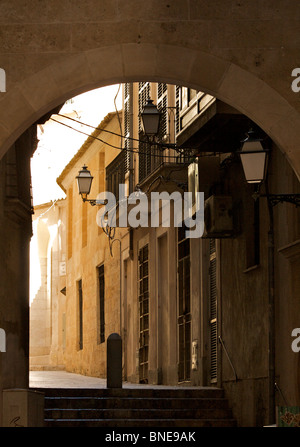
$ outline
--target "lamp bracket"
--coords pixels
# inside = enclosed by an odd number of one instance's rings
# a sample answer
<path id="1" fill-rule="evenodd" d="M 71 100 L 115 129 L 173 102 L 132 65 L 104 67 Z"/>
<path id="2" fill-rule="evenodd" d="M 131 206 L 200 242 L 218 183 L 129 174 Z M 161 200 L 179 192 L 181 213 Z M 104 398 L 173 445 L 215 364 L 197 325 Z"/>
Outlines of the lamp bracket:
<path id="1" fill-rule="evenodd" d="M 297 207 L 300 206 L 300 194 L 255 194 L 255 197 L 266 197 L 269 201 L 271 205 L 271 206 L 275 206 L 279 203 L 287 202 L 293 204 Z"/>
<path id="2" fill-rule="evenodd" d="M 88 199 L 83 197 L 82 198 L 83 202 L 87 202 L 91 204 L 91 206 L 97 206 L 95 205 L 99 206 L 107 204 L 107 200 Z"/>

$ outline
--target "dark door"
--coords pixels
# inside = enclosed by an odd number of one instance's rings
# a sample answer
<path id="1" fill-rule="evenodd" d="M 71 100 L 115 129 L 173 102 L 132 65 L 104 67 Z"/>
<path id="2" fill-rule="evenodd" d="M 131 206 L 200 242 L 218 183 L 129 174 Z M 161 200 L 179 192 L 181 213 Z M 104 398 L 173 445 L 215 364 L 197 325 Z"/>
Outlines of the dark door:
<path id="1" fill-rule="evenodd" d="M 178 382 L 190 381 L 191 361 L 191 317 L 190 282 L 190 240 L 185 238 L 185 227 L 178 228 L 178 306 L 178 337 L 179 341 L 178 346 Z"/>

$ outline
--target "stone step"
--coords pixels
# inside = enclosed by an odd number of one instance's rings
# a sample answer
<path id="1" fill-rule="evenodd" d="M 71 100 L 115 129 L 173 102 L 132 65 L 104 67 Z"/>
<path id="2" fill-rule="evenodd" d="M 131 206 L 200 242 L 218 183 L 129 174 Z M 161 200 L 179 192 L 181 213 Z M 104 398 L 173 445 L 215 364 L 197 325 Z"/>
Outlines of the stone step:
<path id="1" fill-rule="evenodd" d="M 188 387 L 184 388 L 144 388 L 100 388 L 99 389 L 93 388 L 41 388 L 35 389 L 44 393 L 46 397 L 103 397 L 137 397 L 160 398 L 167 397 L 171 398 L 173 397 L 180 398 L 178 397 L 193 398 L 220 398 L 224 397 L 224 390 L 219 388 L 192 388 Z"/>
<path id="2" fill-rule="evenodd" d="M 45 397 L 45 406 L 49 409 L 90 409 L 88 408 L 97 409 L 130 408 L 143 409 L 159 408 L 162 409 L 181 409 L 185 408 L 204 409 L 208 408 L 217 409 L 228 409 L 228 401 L 224 398 L 173 398 L 166 397 L 162 398 L 157 398 L 131 397 L 127 398 L 113 397 L 55 397 L 51 397 Z"/>
<path id="3" fill-rule="evenodd" d="M 230 409 L 189 409 L 185 408 L 179 409 L 118 409 L 85 409 L 45 409 L 45 419 L 113 419 L 111 418 L 120 419 L 181 419 L 217 419 L 215 418 L 223 419 L 232 417 Z"/>
<path id="4" fill-rule="evenodd" d="M 154 388 L 142 388 L 102 389 L 77 389 L 73 388 L 57 389 L 38 389 L 45 394 L 45 426 L 60 427 L 180 427 L 231 427 L 236 425 L 223 390 L 218 388 L 182 388 L 178 387 Z"/>
<path id="5" fill-rule="evenodd" d="M 154 419 L 130 419 L 126 420 L 112 418 L 114 419 L 100 419 L 96 420 L 92 419 L 68 419 L 70 420 L 62 419 L 45 419 L 45 427 L 110 427 L 114 428 L 119 427 L 162 427 L 174 427 L 178 428 L 187 427 L 191 428 L 202 427 L 235 427 L 236 423 L 234 419 L 162 419 L 158 420 Z"/>

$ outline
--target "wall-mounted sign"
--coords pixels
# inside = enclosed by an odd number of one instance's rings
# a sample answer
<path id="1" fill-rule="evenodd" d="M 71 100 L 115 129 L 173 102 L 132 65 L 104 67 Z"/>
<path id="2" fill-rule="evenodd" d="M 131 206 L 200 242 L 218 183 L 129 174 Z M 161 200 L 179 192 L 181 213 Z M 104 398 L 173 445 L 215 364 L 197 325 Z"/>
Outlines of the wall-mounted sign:
<path id="1" fill-rule="evenodd" d="M 66 274 L 66 263 L 67 262 L 63 261 L 59 263 L 59 275 L 61 276 L 65 276 Z"/>
<path id="2" fill-rule="evenodd" d="M 6 333 L 5 333 L 4 329 L 0 328 L 0 352 L 6 352 Z"/>
<path id="3" fill-rule="evenodd" d="M 4 69 L 2 68 L 0 68 L 0 92 L 6 92 L 6 74 Z"/>

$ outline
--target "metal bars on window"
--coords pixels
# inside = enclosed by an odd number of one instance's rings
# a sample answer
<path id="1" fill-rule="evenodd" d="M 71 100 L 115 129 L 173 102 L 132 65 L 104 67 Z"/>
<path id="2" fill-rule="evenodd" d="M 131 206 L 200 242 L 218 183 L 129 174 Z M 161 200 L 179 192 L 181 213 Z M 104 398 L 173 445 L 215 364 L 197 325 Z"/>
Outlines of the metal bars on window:
<path id="1" fill-rule="evenodd" d="M 148 253 L 148 244 L 139 250 L 138 264 L 139 268 L 139 285 L 138 283 L 139 291 L 139 383 L 148 383 L 148 365 L 149 343 L 149 276 Z"/>
<path id="2" fill-rule="evenodd" d="M 217 377 L 218 345 L 217 316 L 217 269 L 216 248 L 216 244 L 215 239 L 210 239 L 210 252 L 209 281 L 210 303 L 210 359 L 211 381 L 213 383 L 217 381 Z"/>

